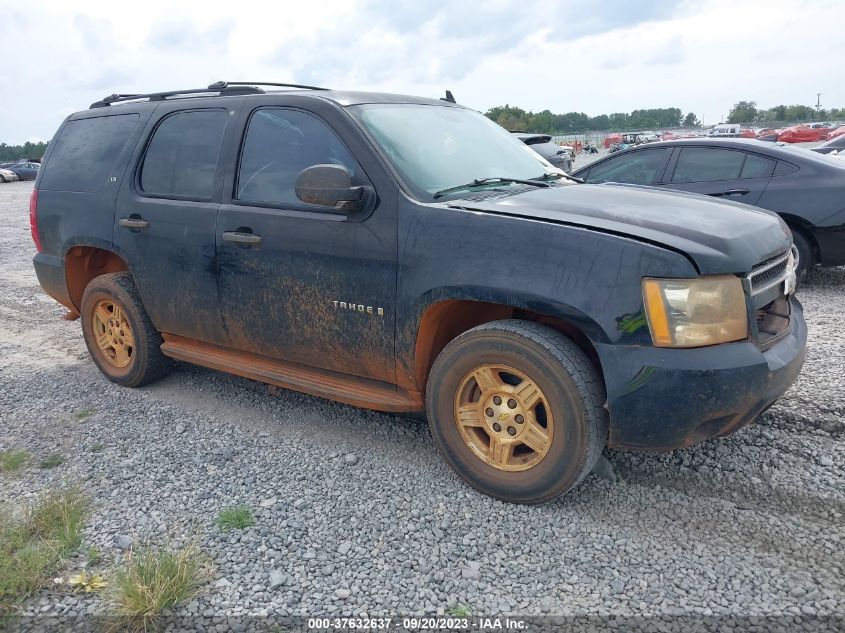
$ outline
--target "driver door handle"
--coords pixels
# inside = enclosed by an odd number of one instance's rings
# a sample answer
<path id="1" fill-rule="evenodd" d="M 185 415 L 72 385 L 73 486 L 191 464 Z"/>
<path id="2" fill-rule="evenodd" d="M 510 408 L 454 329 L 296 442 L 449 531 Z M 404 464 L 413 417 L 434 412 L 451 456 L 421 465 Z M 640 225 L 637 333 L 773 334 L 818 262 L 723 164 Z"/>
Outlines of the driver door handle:
<path id="1" fill-rule="evenodd" d="M 145 229 L 149 227 L 149 222 L 140 218 L 134 217 L 128 217 L 119 219 L 119 226 L 127 228 L 136 230 L 141 229 Z"/>
<path id="2" fill-rule="evenodd" d="M 252 246 L 257 247 L 261 245 L 262 241 L 262 237 L 256 234 L 237 231 L 226 231 L 222 233 L 223 242 L 224 241 L 244 246 Z"/>

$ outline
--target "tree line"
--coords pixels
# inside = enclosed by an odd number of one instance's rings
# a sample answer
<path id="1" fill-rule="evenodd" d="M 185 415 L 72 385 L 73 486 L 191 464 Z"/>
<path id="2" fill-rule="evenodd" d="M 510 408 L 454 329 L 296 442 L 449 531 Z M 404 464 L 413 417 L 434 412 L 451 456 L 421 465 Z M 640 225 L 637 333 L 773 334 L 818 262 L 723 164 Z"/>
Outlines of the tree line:
<path id="1" fill-rule="evenodd" d="M 694 113 L 690 112 L 684 115 L 681 109 L 676 107 L 633 110 L 629 113 L 615 113 L 590 116 L 582 112 L 572 112 L 556 114 L 548 110 L 538 112 L 528 111 L 516 106 L 505 105 L 491 108 L 484 114 L 507 130 L 551 134 L 563 134 L 596 131 L 657 130 L 663 128 L 700 127 L 701 123 Z M 845 108 L 818 109 L 803 105 L 780 105 L 769 108 L 758 108 L 756 101 L 740 101 L 731 108 L 726 123 L 757 123 L 776 122 L 795 123 L 807 121 L 845 120 Z"/>
<path id="2" fill-rule="evenodd" d="M 599 130 L 640 130 L 681 127 L 698 127 L 701 123 L 694 113 L 683 114 L 681 109 L 674 107 L 635 110 L 629 113 L 615 113 L 590 116 L 582 112 L 570 112 L 562 114 L 555 114 L 548 110 L 537 112 L 527 111 L 516 106 L 504 105 L 489 109 L 485 115 L 509 131 L 520 131 L 553 134 L 558 133 L 572 133 Z"/>
<path id="3" fill-rule="evenodd" d="M 45 152 L 48 144 L 47 142 L 39 142 L 37 143 L 27 142 L 22 145 L 8 145 L 5 143 L 0 143 L 0 162 L 14 161 L 24 159 L 41 158 Z"/>
<path id="4" fill-rule="evenodd" d="M 818 109 L 803 105 L 779 105 L 769 108 L 758 108 L 756 101 L 738 101 L 730 110 L 727 122 L 743 124 L 773 122 L 785 122 L 790 123 L 808 121 L 840 120 L 845 118 L 845 108 Z"/>

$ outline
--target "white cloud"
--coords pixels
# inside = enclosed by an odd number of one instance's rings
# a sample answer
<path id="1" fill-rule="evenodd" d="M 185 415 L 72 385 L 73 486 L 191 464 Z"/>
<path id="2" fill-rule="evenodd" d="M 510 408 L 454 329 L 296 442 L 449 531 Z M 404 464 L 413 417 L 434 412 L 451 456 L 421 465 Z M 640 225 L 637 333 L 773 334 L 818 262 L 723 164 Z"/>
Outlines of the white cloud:
<path id="1" fill-rule="evenodd" d="M 450 3 L 389 0 L 314 0 L 306 2 L 227 3 L 189 0 L 178 3 L 148 0 L 141 5 L 102 0 L 70 1 L 49 0 L 30 4 L 8 3 L 0 22 L 0 141 L 14 143 L 50 137 L 64 116 L 110 93 L 148 91 L 201 86 L 219 79 L 294 81 L 357 90 L 379 90 L 439 96 L 449 87 L 461 102 L 481 110 L 507 103 L 537 110 L 583 111 L 593 115 L 646 107 L 676 107 L 697 113 L 705 122 L 717 122 L 739 99 L 754 99 L 762 106 L 795 103 L 813 104 L 819 91 L 824 105 L 845 107 L 840 44 L 845 5 L 837 0 L 798 2 L 755 0 L 741 3 L 725 0 L 654 2 L 643 0 L 575 0 L 565 3 L 531 0 L 455 1 Z"/>

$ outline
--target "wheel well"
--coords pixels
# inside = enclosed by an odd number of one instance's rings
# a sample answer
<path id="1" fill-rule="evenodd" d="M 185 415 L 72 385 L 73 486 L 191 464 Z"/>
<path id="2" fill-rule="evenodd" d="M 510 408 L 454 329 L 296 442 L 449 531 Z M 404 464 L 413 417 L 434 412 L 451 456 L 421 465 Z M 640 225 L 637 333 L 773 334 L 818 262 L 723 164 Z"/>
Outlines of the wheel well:
<path id="1" fill-rule="evenodd" d="M 114 272 L 127 271 L 128 267 L 122 258 L 110 251 L 90 246 L 75 246 L 68 251 L 65 261 L 65 273 L 69 296 L 74 307 L 79 310 L 82 300 L 82 296 L 85 289 L 92 279 L 101 275 Z"/>
<path id="2" fill-rule="evenodd" d="M 416 341 L 414 360 L 414 380 L 420 392 L 424 393 L 429 372 L 437 356 L 449 342 L 464 332 L 484 323 L 505 319 L 519 319 L 536 322 L 547 326 L 559 332 L 574 342 L 588 357 L 599 373 L 603 375 L 597 352 L 587 336 L 578 328 L 567 320 L 534 311 L 501 304 L 467 300 L 446 300 L 434 304 L 427 309 L 421 320 Z"/>
<path id="3" fill-rule="evenodd" d="M 792 232 L 798 232 L 805 238 L 806 238 L 813 250 L 814 259 L 817 263 L 820 257 L 819 247 L 814 235 L 802 221 L 793 216 L 783 215 L 783 219 Z"/>

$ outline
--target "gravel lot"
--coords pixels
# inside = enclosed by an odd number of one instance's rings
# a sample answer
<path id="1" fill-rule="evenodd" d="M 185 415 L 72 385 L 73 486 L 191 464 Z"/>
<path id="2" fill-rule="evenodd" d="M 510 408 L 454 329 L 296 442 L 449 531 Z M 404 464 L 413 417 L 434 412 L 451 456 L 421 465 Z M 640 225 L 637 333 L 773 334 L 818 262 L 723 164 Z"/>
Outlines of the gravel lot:
<path id="1" fill-rule="evenodd" d="M 798 383 L 757 423 L 728 438 L 665 454 L 608 452 L 602 475 L 594 474 L 562 500 L 538 507 L 516 507 L 482 496 L 463 485 L 437 454 L 424 423 L 394 415 L 369 412 L 183 364 L 162 382 L 138 391 L 116 387 L 101 376 L 87 355 L 78 323 L 61 320 L 64 310 L 41 291 L 32 269 L 27 207 L 31 183 L 0 184 L 0 449 L 25 448 L 39 460 L 56 452 L 66 459 L 59 467 L 43 471 L 33 464 L 17 474 L 0 473 L 0 499 L 27 500 L 50 488 L 79 481 L 96 503 L 84 540 L 103 551 L 105 574 L 130 545 L 196 540 L 213 563 L 212 577 L 199 596 L 175 610 L 184 616 L 441 614 L 463 604 L 474 614 L 676 614 L 786 617 L 817 631 L 816 615 L 842 614 L 845 601 L 845 408 L 845 268 L 816 271 L 799 291 L 811 330 L 807 361 Z M 75 615 L 104 612 L 101 597 L 52 591 L 34 597 L 24 605 L 28 613 Z M 213 522 L 220 509 L 236 504 L 250 505 L 258 522 L 244 531 L 222 532 Z"/>

